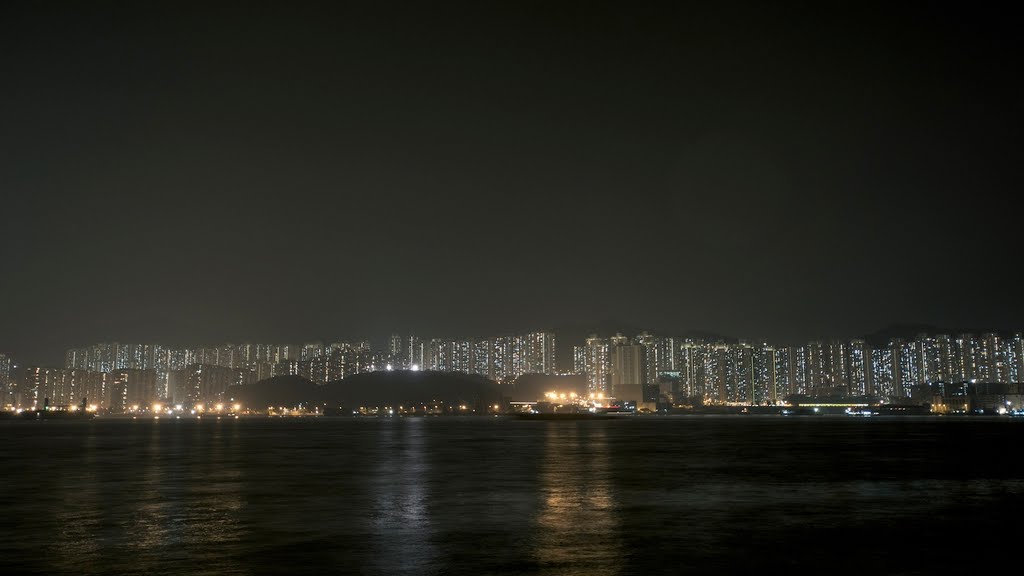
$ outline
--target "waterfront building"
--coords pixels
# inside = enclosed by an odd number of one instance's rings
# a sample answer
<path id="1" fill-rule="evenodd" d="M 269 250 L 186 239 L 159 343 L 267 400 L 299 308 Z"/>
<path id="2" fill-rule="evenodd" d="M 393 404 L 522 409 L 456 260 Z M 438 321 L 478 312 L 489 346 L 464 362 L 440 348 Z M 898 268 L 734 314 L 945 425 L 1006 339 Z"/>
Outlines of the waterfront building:
<path id="1" fill-rule="evenodd" d="M 13 404 L 12 391 L 12 376 L 13 364 L 10 358 L 4 354 L 0 354 L 0 408 L 8 404 Z"/>
<path id="2" fill-rule="evenodd" d="M 848 356 L 843 360 L 847 367 L 847 386 L 846 393 L 850 395 L 864 395 L 869 394 L 873 387 L 871 382 L 872 370 L 872 348 L 863 340 L 855 339 L 850 342 L 847 351 Z"/>
<path id="3" fill-rule="evenodd" d="M 646 382 L 646 375 L 644 369 L 644 347 L 639 344 L 620 344 L 612 347 L 611 352 L 610 372 L 611 380 L 611 393 L 615 398 L 625 401 L 644 402 L 644 396 L 643 386 Z"/>
<path id="4" fill-rule="evenodd" d="M 156 371 L 152 369 L 118 369 L 110 372 L 110 397 L 108 406 L 112 412 L 125 412 L 131 406 L 143 406 L 148 407 L 162 399 L 158 391 L 157 384 Z"/>
<path id="5" fill-rule="evenodd" d="M 611 361 L 609 340 L 592 335 L 586 339 L 584 348 L 585 352 L 584 366 L 588 389 L 592 394 L 609 394 L 611 390 Z"/>

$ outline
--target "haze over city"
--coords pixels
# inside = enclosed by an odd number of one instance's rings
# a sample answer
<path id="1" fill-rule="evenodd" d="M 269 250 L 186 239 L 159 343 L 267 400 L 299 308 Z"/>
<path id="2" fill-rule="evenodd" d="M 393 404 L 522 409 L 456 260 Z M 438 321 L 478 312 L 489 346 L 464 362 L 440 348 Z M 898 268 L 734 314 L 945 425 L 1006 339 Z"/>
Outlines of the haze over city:
<path id="1" fill-rule="evenodd" d="M 1015 71 L 1018 36 L 998 13 L 891 4 L 789 7 L 736 2 L 727 6 L 634 6 L 600 3 L 286 5 L 254 2 L 121 4 L 8 2 L 1 8 L 0 63 L 5 71 L 0 207 L 0 351 L 27 363 L 60 364 L 64 349 L 99 341 L 202 343 L 384 337 L 394 331 L 453 337 L 592 326 L 673 334 L 699 331 L 786 343 L 863 335 L 896 323 L 923 323 L 949 332 L 1024 328 L 1024 308 L 1014 282 L 1018 264 L 1017 217 L 1004 200 L 1020 186 L 1021 99 Z"/>

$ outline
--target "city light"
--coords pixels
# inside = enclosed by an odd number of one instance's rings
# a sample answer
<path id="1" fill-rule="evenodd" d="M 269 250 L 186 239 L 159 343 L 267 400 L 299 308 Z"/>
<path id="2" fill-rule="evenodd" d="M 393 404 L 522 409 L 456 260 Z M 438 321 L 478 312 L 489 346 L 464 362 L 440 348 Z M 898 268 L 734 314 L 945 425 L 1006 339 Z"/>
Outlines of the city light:
<path id="1" fill-rule="evenodd" d="M 810 398 L 824 410 L 884 403 L 930 405 L 932 413 L 1013 413 L 1024 399 L 1024 335 L 983 334 L 927 335 L 870 344 L 858 339 L 809 342 L 803 345 L 776 346 L 756 341 L 731 342 L 664 337 L 643 333 L 632 336 L 589 337 L 573 348 L 573 365 L 556 370 L 550 359 L 554 353 L 554 336 L 547 332 L 485 338 L 440 338 L 392 337 L 387 351 L 375 349 L 366 341 L 280 345 L 234 345 L 173 349 L 151 344 L 100 343 L 66 351 L 66 368 L 27 367 L 18 372 L 18 384 L 9 384 L 10 410 L 25 409 L 53 412 L 87 412 L 105 415 L 172 412 L 241 411 L 241 403 L 227 395 L 229 389 L 280 375 L 300 376 L 320 386 L 366 372 L 401 370 L 451 372 L 479 375 L 504 385 L 530 374 L 580 379 L 571 386 L 553 383 L 537 399 L 560 405 L 604 406 L 616 386 L 632 387 L 614 394 L 618 399 L 641 403 L 650 410 L 692 409 L 696 406 L 792 406 L 793 398 L 810 410 Z M 435 412 L 470 411 L 449 400 L 448 408 L 433 408 Z M 21 388 L 35 391 L 29 396 L 14 395 Z M 104 400 L 83 406 L 82 398 Z"/>

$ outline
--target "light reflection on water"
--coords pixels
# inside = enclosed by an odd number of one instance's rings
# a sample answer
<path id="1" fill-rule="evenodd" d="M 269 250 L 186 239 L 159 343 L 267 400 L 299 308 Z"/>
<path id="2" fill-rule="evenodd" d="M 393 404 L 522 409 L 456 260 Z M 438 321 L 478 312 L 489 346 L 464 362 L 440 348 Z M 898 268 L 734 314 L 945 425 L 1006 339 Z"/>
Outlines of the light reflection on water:
<path id="1" fill-rule="evenodd" d="M 547 422 L 544 449 L 538 488 L 543 504 L 537 516 L 538 542 L 535 553 L 539 565 L 550 573 L 607 575 L 618 574 L 621 566 L 620 543 L 614 509 L 613 489 L 609 468 L 612 456 L 609 450 L 606 428 L 583 430 L 569 423 Z"/>
<path id="2" fill-rule="evenodd" d="M 102 502 L 99 492 L 101 484 L 97 475 L 97 437 L 90 435 L 85 438 L 83 454 L 83 465 L 76 470 L 57 475 L 55 479 L 57 486 L 54 496 L 60 500 L 53 508 L 58 531 L 54 543 L 54 565 L 59 570 L 70 570 L 84 563 L 93 565 L 98 557 L 102 544 L 101 537 L 102 523 L 101 510 Z"/>
<path id="3" fill-rule="evenodd" d="M 422 566 L 431 565 L 436 555 L 432 542 L 431 516 L 427 509 L 428 494 L 425 487 L 429 474 L 430 460 L 425 453 L 424 422 L 420 419 L 412 419 L 399 425 L 384 426 L 378 436 L 378 453 L 389 457 L 377 458 L 373 477 L 375 500 L 373 504 L 373 546 L 381 568 L 389 573 L 422 573 Z"/>
<path id="4" fill-rule="evenodd" d="M 971 569 L 972 555 L 948 554 L 950 541 L 961 550 L 987 548 L 993 534 L 1006 534 L 1004 521 L 1024 515 L 1024 459 L 1014 457 L 1024 439 L 1024 427 L 1001 420 L 902 419 L 890 420 L 645 418 L 586 422 L 532 422 L 491 418 L 187 421 L 0 422 L 0 464 L 0 573 L 206 573 L 217 574 L 357 572 L 367 574 L 619 574 L 751 572 L 770 566 L 795 571 L 844 569 L 836 561 L 856 550 L 859 565 L 885 566 L 885 572 L 922 573 Z M 1012 550 L 985 560 L 991 565 L 1020 560 Z"/>

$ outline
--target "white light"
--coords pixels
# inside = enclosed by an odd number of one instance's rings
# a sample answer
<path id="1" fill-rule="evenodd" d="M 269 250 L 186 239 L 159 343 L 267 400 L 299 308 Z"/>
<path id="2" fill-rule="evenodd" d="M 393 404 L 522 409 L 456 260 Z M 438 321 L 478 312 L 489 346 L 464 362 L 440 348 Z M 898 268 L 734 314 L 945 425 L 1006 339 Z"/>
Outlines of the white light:
<path id="1" fill-rule="evenodd" d="M 386 366 L 386 370 L 388 371 L 392 371 L 393 369 L 392 365 L 391 364 L 387 364 Z"/>
<path id="2" fill-rule="evenodd" d="M 419 365 L 418 364 L 414 364 L 411 366 L 411 370 L 414 371 L 419 371 L 420 369 Z"/>

